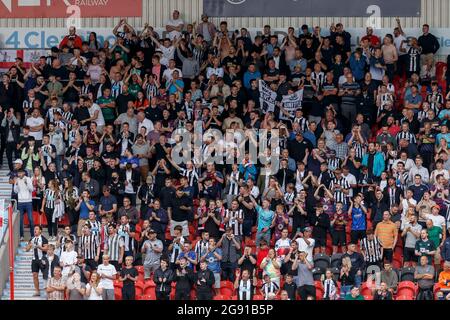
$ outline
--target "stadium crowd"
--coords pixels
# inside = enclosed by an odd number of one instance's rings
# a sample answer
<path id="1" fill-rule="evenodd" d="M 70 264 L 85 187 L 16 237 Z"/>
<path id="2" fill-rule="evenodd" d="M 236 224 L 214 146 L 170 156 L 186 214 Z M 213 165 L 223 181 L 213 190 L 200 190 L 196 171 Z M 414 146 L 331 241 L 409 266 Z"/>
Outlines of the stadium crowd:
<path id="1" fill-rule="evenodd" d="M 324 33 L 320 27 L 289 28 L 285 38 L 272 34 L 270 25 L 265 26 L 261 34 L 251 38 L 247 29 L 229 30 L 226 21 L 216 26 L 203 14 L 199 23 L 184 23 L 178 11 L 174 11 L 162 38 L 148 24 L 139 33 L 123 18 L 114 29 L 116 43 L 99 43 L 94 32 L 83 41 L 73 26 L 60 45 L 28 67 L 21 58 L 3 75 L 0 87 L 1 144 L 0 161 L 6 151 L 13 199 L 17 199 L 20 216 L 20 237 L 33 253 L 32 269 L 36 294 L 40 296 L 39 273 L 43 276 L 48 300 L 176 299 L 357 300 L 450 299 L 450 240 L 448 236 L 450 124 L 450 95 L 447 84 L 450 74 L 444 63 L 435 61 L 439 43 L 426 24 L 419 39 L 405 35 L 399 21 L 392 34 L 377 36 L 370 27 L 355 48 L 350 45 L 352 37 L 339 22 Z M 193 133 L 199 125 L 203 133 L 211 128 L 232 136 L 231 141 L 211 135 L 201 141 L 200 151 L 183 164 L 173 158 L 182 129 Z M 248 149 L 257 142 L 250 133 L 266 134 L 268 143 L 277 141 L 279 145 L 255 156 Z M 276 93 L 274 108 L 260 92 L 263 84 Z M 212 155 L 242 157 L 235 163 L 207 161 Z M 283 96 L 298 95 L 301 100 L 292 108 L 286 108 Z M 263 160 L 275 155 L 280 166 L 273 171 Z M 29 225 L 31 235 L 25 234 L 24 225 Z M 239 154 L 239 146 L 245 146 L 245 154 Z M 200 137 L 192 134 L 193 144 Z"/>

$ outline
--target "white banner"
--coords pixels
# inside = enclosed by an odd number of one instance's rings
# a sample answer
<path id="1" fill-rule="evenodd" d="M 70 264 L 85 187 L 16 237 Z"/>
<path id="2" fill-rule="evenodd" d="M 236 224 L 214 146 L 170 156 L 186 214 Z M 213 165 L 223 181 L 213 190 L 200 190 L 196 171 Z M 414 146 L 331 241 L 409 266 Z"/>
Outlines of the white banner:
<path id="1" fill-rule="evenodd" d="M 280 113 L 279 118 L 283 120 L 287 120 L 290 118 L 295 116 L 295 112 L 300 106 L 301 108 L 303 97 L 303 89 L 302 89 L 290 95 L 287 95 L 283 96 L 282 101 L 282 106 L 284 110 L 288 113 L 289 113 L 289 117 L 284 113 L 281 110 Z"/>
<path id="2" fill-rule="evenodd" d="M 268 112 L 274 112 L 277 94 L 277 93 L 272 90 L 271 89 L 264 80 L 259 80 L 260 103 L 261 108 L 264 114 Z"/>
<path id="3" fill-rule="evenodd" d="M 40 31 L 35 29 L 25 28 L 0 28 L 0 49 L 49 49 L 54 46 L 58 46 L 60 42 L 68 32 L 66 28 L 46 28 Z M 77 32 L 84 40 L 88 39 L 90 32 L 96 32 L 98 39 L 101 43 L 107 39 L 112 45 L 116 39 L 112 32 L 112 28 L 87 28 L 77 30 Z M 429 31 L 436 36 L 441 46 L 438 55 L 446 55 L 450 54 L 450 28 L 436 28 Z M 353 46 L 359 44 L 359 39 L 365 35 L 365 28 L 345 28 L 352 36 L 351 41 Z M 417 37 L 422 34 L 421 29 L 417 28 L 408 28 L 403 30 L 408 37 Z M 287 33 L 287 29 L 281 28 L 272 28 L 273 34 L 278 34 L 280 43 Z M 383 37 L 388 33 L 393 34 L 393 29 L 385 28 L 380 29 L 375 29 L 374 33 L 379 37 Z M 248 28 L 252 38 L 258 34 L 262 34 L 262 28 Z M 155 28 L 161 37 L 166 37 L 166 31 L 162 28 Z M 322 27 L 324 36 L 329 34 L 328 28 Z M 236 30 L 233 26 L 228 30 Z"/>

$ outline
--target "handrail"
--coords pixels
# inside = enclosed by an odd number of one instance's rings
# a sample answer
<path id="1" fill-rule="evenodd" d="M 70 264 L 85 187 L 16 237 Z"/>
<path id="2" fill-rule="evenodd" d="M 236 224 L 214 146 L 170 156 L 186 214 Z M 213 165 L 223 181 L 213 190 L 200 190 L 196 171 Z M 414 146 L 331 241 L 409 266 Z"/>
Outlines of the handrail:
<path id="1" fill-rule="evenodd" d="M 3 219 L 3 224 L 0 236 L 0 247 L 3 246 L 6 236 L 6 235 L 8 232 L 9 226 L 10 228 L 9 217 L 6 215 L 2 217 Z M 13 211 L 14 212 L 18 211 L 17 210 L 17 200 L 13 199 L 5 199 L 5 210 L 8 210 L 10 205 L 12 205 Z M 9 219 L 4 219 L 7 217 Z"/>

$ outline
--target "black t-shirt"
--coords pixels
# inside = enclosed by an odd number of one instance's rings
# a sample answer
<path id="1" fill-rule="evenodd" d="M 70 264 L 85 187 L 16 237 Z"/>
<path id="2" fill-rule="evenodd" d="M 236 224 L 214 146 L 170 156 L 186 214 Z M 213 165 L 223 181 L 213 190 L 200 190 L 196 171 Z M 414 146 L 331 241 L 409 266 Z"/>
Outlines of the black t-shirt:
<path id="1" fill-rule="evenodd" d="M 189 197 L 183 195 L 183 196 L 179 198 L 179 197 L 176 196 L 172 199 L 170 207 L 172 208 L 172 219 L 177 222 L 185 221 L 189 219 L 189 214 L 191 213 L 187 210 L 183 210 L 179 207 L 181 206 L 192 207 L 192 202 Z"/>
<path id="2" fill-rule="evenodd" d="M 243 270 L 248 270 L 251 276 L 253 273 L 254 268 L 255 270 L 255 264 L 252 264 L 252 263 L 248 257 L 244 257 L 244 259 L 241 265 L 240 266 L 241 270 L 241 274 Z M 256 261 L 256 256 L 252 254 L 251 255 Z"/>
<path id="3" fill-rule="evenodd" d="M 80 281 L 85 284 L 87 284 L 89 281 L 86 277 L 83 271 L 83 267 L 81 265 L 77 265 L 77 267 L 80 269 L 76 272 L 79 272 L 80 276 Z M 90 266 L 86 264 L 85 263 L 84 270 L 84 271 L 89 272 L 93 271 L 92 270 Z"/>
<path id="4" fill-rule="evenodd" d="M 295 283 L 296 282 L 293 282 L 289 284 L 285 282 L 282 289 L 287 291 L 288 296 L 290 300 L 296 300 L 296 296 L 297 286 Z"/>
<path id="5" fill-rule="evenodd" d="M 121 270 L 121 274 L 120 274 L 122 278 L 125 278 L 127 274 L 134 278 L 138 276 L 138 272 L 136 268 L 134 267 L 130 267 L 132 268 L 124 268 Z M 129 279 L 127 279 L 123 281 L 123 286 L 126 287 L 132 287 L 134 286 L 134 282 L 131 280 Z"/>
<path id="6" fill-rule="evenodd" d="M 117 110 L 119 115 L 126 112 L 127 110 L 128 102 L 130 101 L 134 101 L 135 99 L 133 95 L 129 94 L 125 95 L 123 94 L 119 94 L 116 99 L 116 104 Z"/>

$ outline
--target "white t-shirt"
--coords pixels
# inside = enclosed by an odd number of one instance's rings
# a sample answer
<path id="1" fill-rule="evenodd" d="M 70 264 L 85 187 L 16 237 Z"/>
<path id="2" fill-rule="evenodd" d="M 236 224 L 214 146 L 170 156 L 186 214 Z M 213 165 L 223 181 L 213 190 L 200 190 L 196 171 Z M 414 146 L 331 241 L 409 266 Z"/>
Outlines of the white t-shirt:
<path id="1" fill-rule="evenodd" d="M 177 27 L 184 24 L 183 20 L 182 19 L 172 20 L 174 19 L 169 19 L 166 24 L 167 25 L 175 27 Z M 170 40 L 173 40 L 176 36 L 177 38 L 181 36 L 181 32 L 174 30 L 169 33 L 169 36 Z"/>
<path id="2" fill-rule="evenodd" d="M 357 184 L 357 182 L 356 178 L 353 174 L 349 173 L 346 177 L 345 175 L 344 177 L 350 185 Z M 349 190 L 348 197 L 353 197 L 353 188 L 350 188 Z"/>
<path id="3" fill-rule="evenodd" d="M 93 122 L 97 122 L 97 126 L 103 126 L 105 125 L 105 121 L 100 107 L 98 104 L 95 103 L 94 102 L 90 108 L 88 108 L 90 116 L 92 118 L 97 110 L 99 111 L 97 119 Z"/>
<path id="4" fill-rule="evenodd" d="M 148 133 L 154 130 L 154 127 L 152 121 L 149 119 L 145 118 L 143 121 L 138 123 L 138 132 L 140 132 L 140 129 L 144 126 L 147 130 L 146 132 Z"/>
<path id="5" fill-rule="evenodd" d="M 212 75 L 216 75 L 218 77 L 223 77 L 224 75 L 224 69 L 220 67 L 218 68 L 209 67 L 207 68 L 207 72 L 206 76 L 209 80 Z"/>
<path id="6" fill-rule="evenodd" d="M 90 297 L 89 295 L 88 300 L 103 300 L 102 297 L 102 295 L 100 295 L 94 290 L 96 289 L 92 289 L 90 293 Z M 91 287 L 90 283 L 86 284 L 86 290 L 90 289 Z M 100 285 L 99 286 L 100 288 Z"/>
<path id="7" fill-rule="evenodd" d="M 407 40 L 405 36 L 401 35 L 398 35 L 400 36 L 394 38 L 394 44 L 397 50 L 398 55 L 405 55 L 408 53 L 406 52 L 401 52 L 400 50 L 402 41 L 405 40 Z M 406 46 L 405 47 L 406 49 Z"/>
<path id="8" fill-rule="evenodd" d="M 77 252 L 76 252 L 73 250 L 69 252 L 67 251 L 62 252 L 61 256 L 60 257 L 60 262 L 63 266 L 62 273 L 63 276 L 67 276 L 68 275 L 70 270 L 71 270 L 71 267 L 77 263 Z M 63 265 L 70 264 L 72 266 L 65 266 Z"/>
<path id="9" fill-rule="evenodd" d="M 296 241 L 298 245 L 298 249 L 299 253 L 301 251 L 308 253 L 306 258 L 312 265 L 313 261 L 313 250 L 315 245 L 315 241 L 313 238 L 309 238 L 308 241 L 310 242 L 309 246 L 303 238 L 297 238 Z"/>
<path id="10" fill-rule="evenodd" d="M 110 264 L 106 266 L 102 264 L 98 266 L 97 273 L 100 275 L 104 275 L 112 277 L 113 276 L 117 274 L 117 272 L 115 268 L 112 264 Z M 101 278 L 99 285 L 100 286 L 104 289 L 114 289 L 114 284 L 113 280 L 108 279 L 104 278 Z"/>
<path id="11" fill-rule="evenodd" d="M 161 45 L 158 49 L 163 53 L 163 57 L 160 61 L 163 65 L 167 66 L 169 60 L 174 59 L 175 47 L 173 46 L 165 47 Z M 165 63 L 163 63 L 163 61 L 168 61 Z M 164 59 L 166 60 L 163 60 Z"/>
<path id="12" fill-rule="evenodd" d="M 166 81 L 167 82 L 171 81 L 173 79 L 173 75 L 172 77 L 174 71 L 178 71 L 180 79 L 183 76 L 181 70 L 177 68 L 171 69 L 167 68 L 163 73 L 163 76 L 162 76 Z"/>
<path id="13" fill-rule="evenodd" d="M 30 127 L 34 127 L 42 125 L 44 125 L 44 119 L 41 117 L 33 118 L 35 117 L 29 117 L 26 122 L 26 125 Z M 42 140 L 43 136 L 43 133 L 42 128 L 40 131 L 34 132 L 30 130 L 29 135 L 35 138 L 35 140 Z"/>
<path id="14" fill-rule="evenodd" d="M 439 227 L 443 230 L 447 229 L 446 228 L 446 221 L 444 217 L 440 215 L 439 214 L 435 216 L 436 215 L 430 214 L 426 214 L 425 218 L 433 221 L 433 226 L 435 226 Z"/>

